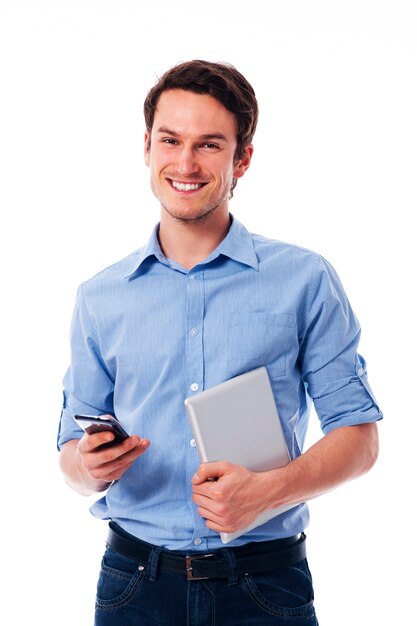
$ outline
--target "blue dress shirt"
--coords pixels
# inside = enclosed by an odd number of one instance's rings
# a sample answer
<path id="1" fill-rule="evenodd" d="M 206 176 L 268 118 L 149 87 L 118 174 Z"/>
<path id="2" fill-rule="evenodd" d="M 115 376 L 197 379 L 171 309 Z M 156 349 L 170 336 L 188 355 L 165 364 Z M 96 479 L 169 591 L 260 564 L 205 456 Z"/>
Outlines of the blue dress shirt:
<path id="1" fill-rule="evenodd" d="M 233 217 L 230 230 L 218 248 L 190 271 L 164 256 L 159 245 L 156 227 L 147 245 L 80 285 L 71 330 L 72 361 L 64 380 L 64 402 L 57 445 L 83 435 L 72 417 L 77 413 L 95 415 L 113 413 L 129 433 L 148 438 L 152 445 L 90 509 L 97 518 L 112 519 L 129 532 L 145 541 L 175 550 L 208 551 L 222 547 L 218 533 L 208 530 L 192 499 L 191 480 L 200 462 L 183 403 L 185 398 L 259 366 L 266 365 L 291 458 L 302 453 L 312 398 L 324 434 L 337 427 L 376 421 L 382 417 L 367 380 L 365 360 L 357 353 L 360 329 L 335 270 L 320 256 L 306 249 L 251 234 Z M 234 541 L 230 545 L 284 537 L 303 531 L 308 523 L 308 506 L 303 503 Z"/>

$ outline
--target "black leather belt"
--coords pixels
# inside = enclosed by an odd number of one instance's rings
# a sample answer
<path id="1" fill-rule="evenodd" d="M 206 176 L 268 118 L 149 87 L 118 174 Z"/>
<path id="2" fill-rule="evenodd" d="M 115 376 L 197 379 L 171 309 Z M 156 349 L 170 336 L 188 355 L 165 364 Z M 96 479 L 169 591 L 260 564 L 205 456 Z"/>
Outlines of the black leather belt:
<path id="1" fill-rule="evenodd" d="M 264 542 L 253 542 L 234 548 L 226 548 L 233 552 L 237 574 L 262 572 L 293 564 L 306 558 L 305 533 L 286 538 Z M 198 580 L 212 578 L 228 578 L 230 573 L 230 566 L 222 553 L 226 549 L 220 549 L 212 553 L 200 553 L 196 552 L 188 554 L 162 550 L 159 556 L 158 567 L 162 571 L 185 575 L 190 580 Z M 156 547 L 128 534 L 113 522 L 111 521 L 106 545 L 113 550 L 146 565 L 151 553 Z"/>

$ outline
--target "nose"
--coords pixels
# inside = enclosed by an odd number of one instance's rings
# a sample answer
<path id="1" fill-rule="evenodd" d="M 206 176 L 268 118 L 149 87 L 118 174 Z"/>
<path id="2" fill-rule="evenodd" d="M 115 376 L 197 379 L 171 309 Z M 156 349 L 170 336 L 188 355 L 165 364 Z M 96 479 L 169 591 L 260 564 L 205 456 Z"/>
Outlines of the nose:
<path id="1" fill-rule="evenodd" d="M 200 169 L 196 159 L 195 151 L 191 147 L 183 146 L 182 147 L 178 155 L 176 166 L 177 172 L 184 176 L 196 173 Z"/>

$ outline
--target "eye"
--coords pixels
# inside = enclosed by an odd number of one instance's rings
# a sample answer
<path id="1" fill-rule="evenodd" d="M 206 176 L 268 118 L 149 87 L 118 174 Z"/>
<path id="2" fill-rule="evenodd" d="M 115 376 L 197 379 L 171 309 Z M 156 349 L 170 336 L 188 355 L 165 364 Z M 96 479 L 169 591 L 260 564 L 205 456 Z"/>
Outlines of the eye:
<path id="1" fill-rule="evenodd" d="M 164 138 L 160 141 L 163 143 L 170 145 L 177 145 L 177 141 L 174 139 L 170 137 L 166 138 Z"/>
<path id="2" fill-rule="evenodd" d="M 219 149 L 219 146 L 216 144 L 210 142 L 206 142 L 208 143 L 203 144 L 203 148 L 206 148 L 210 150 L 215 150 Z"/>

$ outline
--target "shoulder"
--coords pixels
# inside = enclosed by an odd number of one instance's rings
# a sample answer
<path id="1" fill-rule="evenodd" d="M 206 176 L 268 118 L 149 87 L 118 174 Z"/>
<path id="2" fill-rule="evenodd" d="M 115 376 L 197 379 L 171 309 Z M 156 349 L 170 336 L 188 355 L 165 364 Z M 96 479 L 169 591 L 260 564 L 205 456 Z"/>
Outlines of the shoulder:
<path id="1" fill-rule="evenodd" d="M 144 248 L 139 248 L 120 260 L 103 269 L 94 275 L 82 282 L 80 287 L 85 294 L 93 294 L 104 291 L 108 292 L 117 289 L 118 285 L 123 285 L 135 264 L 139 263 Z"/>
<path id="2" fill-rule="evenodd" d="M 295 269 L 297 268 L 316 273 L 320 266 L 327 263 L 325 259 L 318 253 L 308 248 L 257 234 L 251 234 L 252 239 L 255 251 L 258 257 L 260 264 L 265 263 L 275 263 L 280 266 L 291 266 Z"/>

